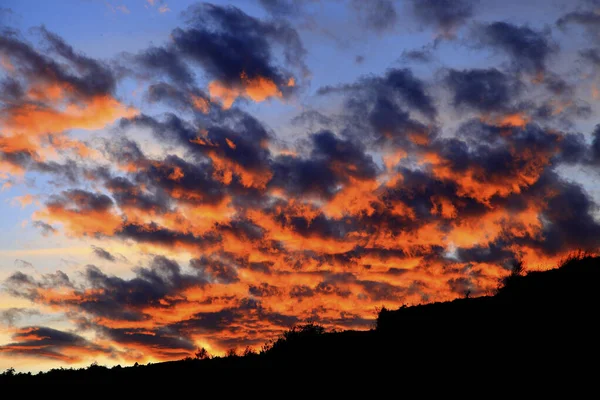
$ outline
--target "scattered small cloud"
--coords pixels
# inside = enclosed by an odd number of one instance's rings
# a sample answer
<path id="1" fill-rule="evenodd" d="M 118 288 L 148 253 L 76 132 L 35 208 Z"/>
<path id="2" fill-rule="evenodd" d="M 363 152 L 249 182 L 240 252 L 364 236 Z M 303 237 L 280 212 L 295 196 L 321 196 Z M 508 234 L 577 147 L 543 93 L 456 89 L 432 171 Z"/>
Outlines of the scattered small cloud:
<path id="1" fill-rule="evenodd" d="M 125 14 L 130 14 L 130 10 L 124 5 L 121 5 L 116 7 L 117 10 Z"/>
<path id="2" fill-rule="evenodd" d="M 27 207 L 27 206 L 37 202 L 36 197 L 28 194 L 26 195 L 14 197 L 11 201 L 11 205 L 15 206 L 17 205 L 23 208 Z"/>
<path id="3" fill-rule="evenodd" d="M 163 4 L 165 5 L 161 5 L 158 10 L 160 14 L 166 13 L 171 11 L 167 4 Z"/>
<path id="4" fill-rule="evenodd" d="M 116 257 L 106 250 L 100 247 L 92 245 L 93 253 L 98 257 L 107 261 L 114 262 L 116 261 Z"/>
<path id="5" fill-rule="evenodd" d="M 33 221 L 31 225 L 39 229 L 40 229 L 43 236 L 48 236 L 53 235 L 57 233 L 57 230 L 51 225 L 42 221 Z"/>
<path id="6" fill-rule="evenodd" d="M 30 262 L 20 259 L 16 259 L 14 262 L 15 267 L 18 268 L 34 268 L 33 264 L 30 263 Z"/>
<path id="7" fill-rule="evenodd" d="M 16 308 L 11 308 L 0 310 L 0 326 L 4 325 L 9 327 L 13 327 L 21 318 L 36 316 L 41 314 L 38 310 L 27 308 Z"/>

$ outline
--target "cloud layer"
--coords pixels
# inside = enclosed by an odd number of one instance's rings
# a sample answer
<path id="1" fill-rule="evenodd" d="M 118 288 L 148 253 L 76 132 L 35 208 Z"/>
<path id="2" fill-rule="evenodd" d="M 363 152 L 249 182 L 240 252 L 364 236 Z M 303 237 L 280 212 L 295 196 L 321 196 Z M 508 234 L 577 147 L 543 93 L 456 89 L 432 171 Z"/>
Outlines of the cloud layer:
<path id="1" fill-rule="evenodd" d="M 495 66 L 442 66 L 429 78 L 409 68 L 395 66 L 350 82 L 313 88 L 312 101 L 335 103 L 338 107 L 317 111 L 308 107 L 289 123 L 306 132 L 294 141 L 267 126 L 246 104 L 284 104 L 311 87 L 307 51 L 292 17 L 303 10 L 301 2 L 261 1 L 269 14 L 264 20 L 231 6 L 200 4 L 188 9 L 184 24 L 172 31 L 169 42 L 107 61 L 89 58 L 43 27 L 36 31 L 42 43 L 38 48 L 17 33 L 7 31 L 0 34 L 0 179 L 11 181 L 34 175 L 49 177 L 55 184 L 32 215 L 32 224 L 44 235 L 124 243 L 147 257 L 133 268 L 125 256 L 93 244 L 88 264 L 74 272 L 37 273 L 21 268 L 3 282 L 4 291 L 17 300 L 30 302 L 32 308 L 11 308 L 1 313 L 13 340 L 0 346 L 0 354 L 40 357 L 70 364 L 101 355 L 116 360 L 165 360 L 189 356 L 200 345 L 217 353 L 231 347 L 258 346 L 295 323 L 311 320 L 336 329 L 369 329 L 378 306 L 395 307 L 492 293 L 517 259 L 530 268 L 548 268 L 574 250 L 597 251 L 600 240 L 595 201 L 577 180 L 565 179 L 565 167 L 595 171 L 600 163 L 600 125 L 591 132 L 576 132 L 575 121 L 590 121 L 592 96 L 584 98 L 581 88 L 590 88 L 600 62 L 594 42 L 579 50 L 581 65 L 593 72 L 575 78 L 560 74 L 551 61 L 562 52 L 554 36 L 579 26 L 591 31 L 599 24 L 593 13 L 571 12 L 546 29 L 506 21 L 472 22 L 478 3 L 464 1 L 408 2 L 414 18 L 439 39 L 456 40 L 459 31 L 471 50 L 492 53 L 501 61 Z M 372 10 L 352 1 L 347 7 L 380 36 L 397 27 L 396 3 L 380 0 Z M 71 328 L 61 329 L 16 323 L 36 315 L 40 309 L 60 313 Z M 142 89 L 145 108 L 129 106 L 118 93 L 126 80 L 135 80 Z M 93 265 L 127 265 L 128 274 L 111 273 Z M 86 140 L 86 132 L 105 132 L 96 140 Z M 406 51 L 426 64 L 433 58 Z"/>

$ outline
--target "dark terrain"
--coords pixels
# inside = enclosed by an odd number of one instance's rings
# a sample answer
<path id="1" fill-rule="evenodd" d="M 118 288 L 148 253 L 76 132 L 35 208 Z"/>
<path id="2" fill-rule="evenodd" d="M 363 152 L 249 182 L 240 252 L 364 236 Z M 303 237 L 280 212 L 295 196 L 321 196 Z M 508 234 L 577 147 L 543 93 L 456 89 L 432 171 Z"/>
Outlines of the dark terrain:
<path id="1" fill-rule="evenodd" d="M 510 276 L 500 283 L 495 296 L 459 299 L 451 302 L 437 303 L 380 311 L 375 329 L 368 331 L 325 332 L 322 327 L 311 324 L 295 327 L 257 353 L 205 359 L 190 359 L 139 366 L 107 368 L 95 365 L 81 369 L 56 369 L 35 375 L 6 372 L 0 376 L 0 383 L 75 383 L 153 381 L 192 381 L 196 377 L 226 369 L 277 368 L 283 371 L 295 368 L 305 368 L 309 370 L 372 369 L 384 368 L 393 373 L 425 372 L 450 368 L 456 372 L 483 370 L 502 371 L 510 379 L 518 379 L 510 375 L 571 368 L 584 365 L 596 370 L 600 337 L 597 325 L 600 308 L 598 292 L 600 280 L 600 257 L 582 256 L 568 259 L 558 268 L 549 271 L 524 273 L 518 264 Z"/>

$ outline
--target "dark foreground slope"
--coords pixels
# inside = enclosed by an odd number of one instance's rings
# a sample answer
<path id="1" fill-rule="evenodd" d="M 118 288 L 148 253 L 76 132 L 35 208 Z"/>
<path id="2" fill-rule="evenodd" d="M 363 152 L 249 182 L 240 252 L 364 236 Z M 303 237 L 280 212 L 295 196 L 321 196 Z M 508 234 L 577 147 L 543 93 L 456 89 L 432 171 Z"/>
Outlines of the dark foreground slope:
<path id="1" fill-rule="evenodd" d="M 351 368 L 371 369 L 382 368 L 400 373 L 407 372 L 452 369 L 456 371 L 471 371 L 479 369 L 500 370 L 509 375 L 515 371 L 525 371 L 529 374 L 543 370 L 562 370 L 583 365 L 597 365 L 600 333 L 597 327 L 600 308 L 599 288 L 600 280 L 600 257 L 584 257 L 568 260 L 558 269 L 542 272 L 531 272 L 524 276 L 515 274 L 508 278 L 495 296 L 466 299 L 402 308 L 394 311 L 382 310 L 378 317 L 376 330 L 366 331 L 325 332 L 315 324 L 291 329 L 262 353 L 202 360 L 194 359 L 123 368 L 105 368 L 98 365 L 78 370 L 55 370 L 33 376 L 21 374 L 14 375 L 5 373 L 0 379 L 0 383 L 47 383 L 64 382 L 75 383 L 152 381 L 159 378 L 162 382 L 189 381 L 202 374 L 219 373 L 224 369 L 275 368 L 282 370 L 299 367 L 309 370 L 335 370 Z"/>

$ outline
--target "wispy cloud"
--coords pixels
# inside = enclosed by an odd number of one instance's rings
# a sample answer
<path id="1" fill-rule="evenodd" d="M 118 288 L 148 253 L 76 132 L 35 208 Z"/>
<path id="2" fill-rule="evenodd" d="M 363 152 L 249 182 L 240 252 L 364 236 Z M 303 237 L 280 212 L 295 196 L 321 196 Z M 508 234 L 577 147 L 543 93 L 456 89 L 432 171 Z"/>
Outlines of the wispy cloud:
<path id="1" fill-rule="evenodd" d="M 120 6 L 116 6 L 116 10 L 117 10 L 125 14 L 130 14 L 130 10 L 124 5 L 118 5 Z"/>

